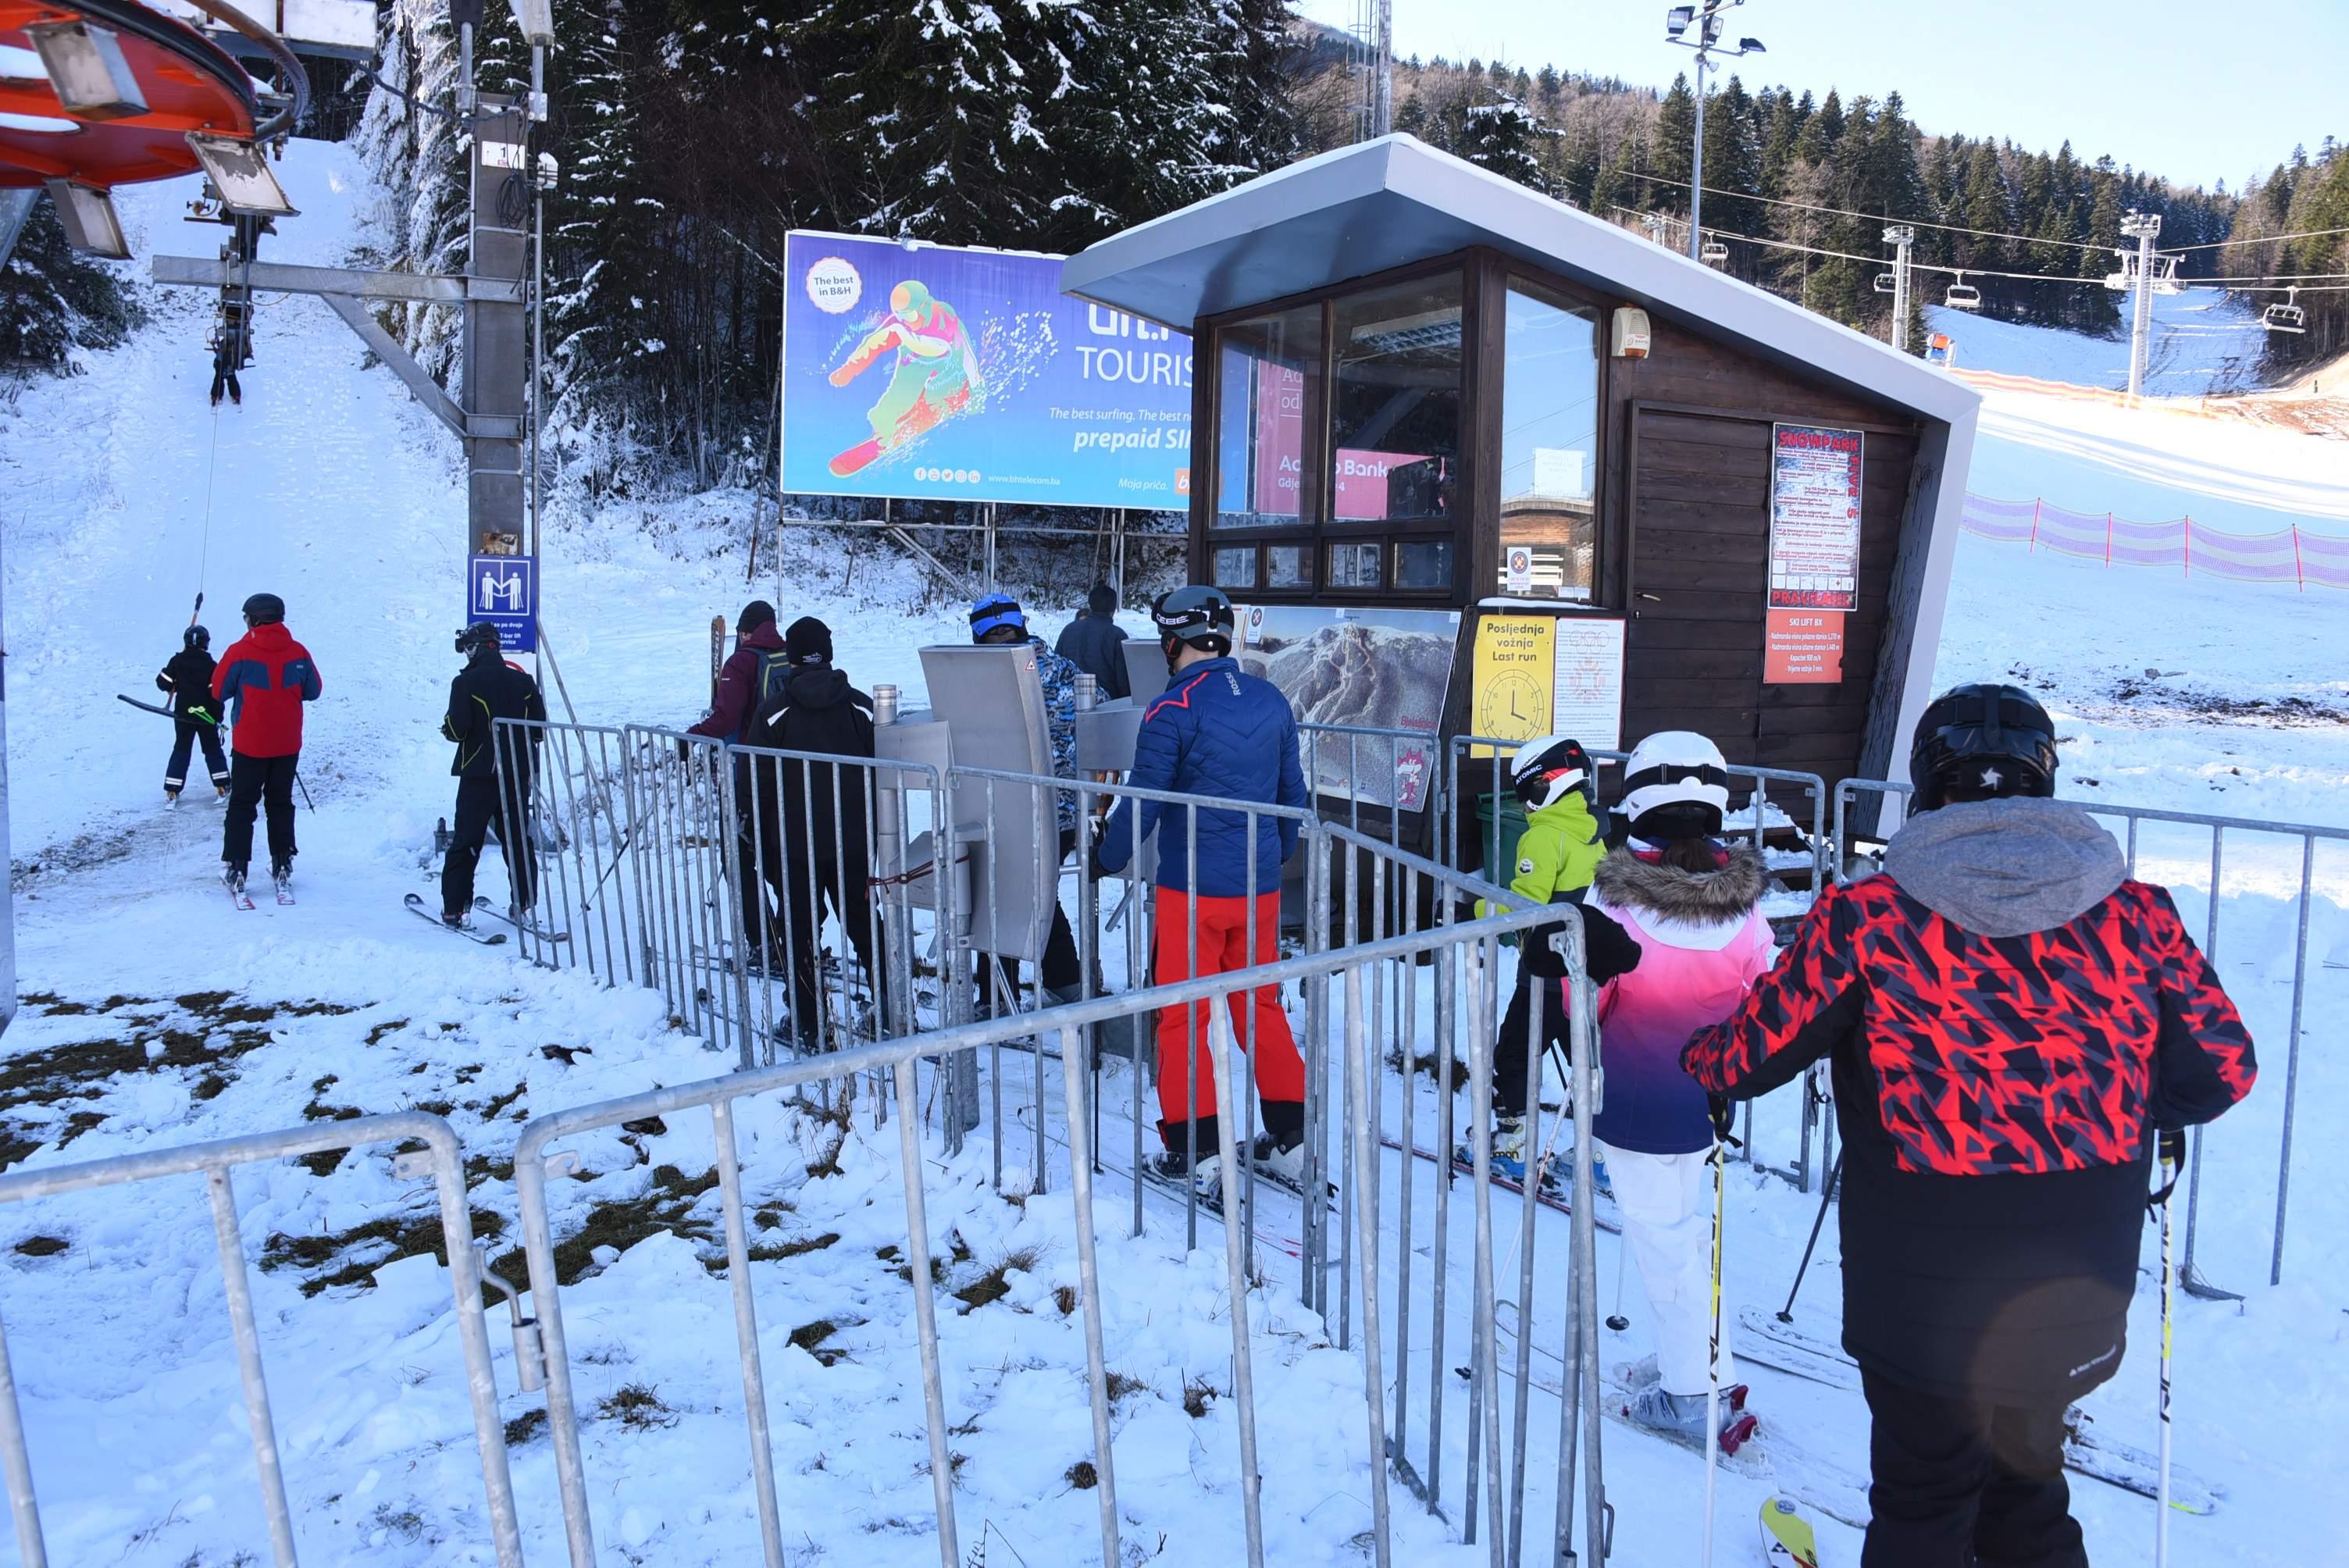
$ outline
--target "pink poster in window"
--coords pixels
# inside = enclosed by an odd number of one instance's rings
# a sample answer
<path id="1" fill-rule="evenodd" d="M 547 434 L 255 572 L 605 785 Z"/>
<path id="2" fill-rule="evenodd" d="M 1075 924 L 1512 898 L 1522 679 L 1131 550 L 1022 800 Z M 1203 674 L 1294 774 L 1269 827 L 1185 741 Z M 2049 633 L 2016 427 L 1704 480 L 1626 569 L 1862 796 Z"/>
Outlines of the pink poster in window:
<path id="1" fill-rule="evenodd" d="M 1259 362 L 1257 367 L 1257 394 L 1253 509 L 1260 516 L 1296 517 L 1301 513 L 1300 495 L 1304 376 L 1299 370 L 1268 362 Z"/>
<path id="2" fill-rule="evenodd" d="M 1427 460 L 1421 455 L 1340 448 L 1335 454 L 1332 516 L 1340 520 L 1383 520 L 1394 515 L 1391 485 L 1396 470 Z M 1423 515 L 1423 508 L 1413 511 L 1411 515 Z"/>

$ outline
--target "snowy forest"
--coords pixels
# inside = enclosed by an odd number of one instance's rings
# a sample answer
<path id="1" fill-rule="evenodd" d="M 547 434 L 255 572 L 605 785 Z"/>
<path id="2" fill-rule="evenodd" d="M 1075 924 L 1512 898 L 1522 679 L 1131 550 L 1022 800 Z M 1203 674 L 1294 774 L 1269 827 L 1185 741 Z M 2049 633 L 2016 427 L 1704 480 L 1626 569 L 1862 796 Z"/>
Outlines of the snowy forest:
<path id="1" fill-rule="evenodd" d="M 590 0 L 555 7 L 562 36 L 551 87 L 561 178 L 549 201 L 548 371 L 558 449 L 593 490 L 744 483 L 771 459 L 783 236 L 799 227 L 1066 253 L 1359 133 L 1358 85 L 1345 36 L 1296 19 L 1278 0 L 1118 0 L 1093 6 L 992 7 L 982 0 L 927 0 L 918 7 L 766 6 L 745 0 Z M 1735 274 L 1867 332 L 1885 330 L 1886 220 L 1914 222 L 1918 263 L 1971 269 L 1986 316 L 2103 335 L 2119 331 L 2122 294 L 2102 288 L 2128 209 L 2159 211 L 2186 279 L 2348 271 L 2342 237 L 2266 242 L 2259 236 L 2349 225 L 2349 161 L 2331 138 L 2236 192 L 2184 186 L 2075 149 L 2027 150 L 1997 137 L 1922 130 L 1900 98 L 1746 85 L 1729 75 L 1707 102 L 1704 220 Z M 1395 128 L 1607 218 L 1684 243 L 1695 105 L 1684 76 L 1664 91 L 1540 66 L 1436 59 L 1397 62 Z M 462 155 L 450 104 L 457 46 L 441 0 L 395 0 L 386 8 L 380 86 L 357 72 L 318 95 L 311 133 L 355 139 L 386 189 L 409 192 L 375 264 L 440 272 L 463 268 Z M 119 336 L 131 306 L 104 270 L 73 260 L 45 209 L 0 281 L 0 361 L 45 366 Z M 2349 293 L 2304 295 L 2308 334 L 2270 338 L 2269 368 L 2277 375 L 2349 348 Z M 385 305 L 386 325 L 444 376 L 454 359 L 455 312 Z M 525 61 L 506 9 L 492 5 L 481 41 L 484 90 L 521 91 Z M 1952 278 L 1920 273 L 1917 303 L 1938 303 Z"/>

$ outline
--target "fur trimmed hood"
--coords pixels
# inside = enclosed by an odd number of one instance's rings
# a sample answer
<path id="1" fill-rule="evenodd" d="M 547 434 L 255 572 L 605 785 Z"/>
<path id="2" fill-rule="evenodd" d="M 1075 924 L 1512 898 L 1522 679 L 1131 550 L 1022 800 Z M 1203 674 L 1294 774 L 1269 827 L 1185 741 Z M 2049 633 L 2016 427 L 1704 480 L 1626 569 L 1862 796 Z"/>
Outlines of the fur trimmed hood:
<path id="1" fill-rule="evenodd" d="M 1713 872 L 1693 873 L 1640 859 L 1627 847 L 1618 847 L 1602 861 L 1594 879 L 1593 891 L 1601 901 L 1614 908 L 1643 910 L 1671 920 L 1698 924 L 1719 924 L 1748 916 L 1755 908 L 1768 885 L 1768 871 L 1759 853 L 1748 843 L 1727 845 L 1727 864 Z"/>

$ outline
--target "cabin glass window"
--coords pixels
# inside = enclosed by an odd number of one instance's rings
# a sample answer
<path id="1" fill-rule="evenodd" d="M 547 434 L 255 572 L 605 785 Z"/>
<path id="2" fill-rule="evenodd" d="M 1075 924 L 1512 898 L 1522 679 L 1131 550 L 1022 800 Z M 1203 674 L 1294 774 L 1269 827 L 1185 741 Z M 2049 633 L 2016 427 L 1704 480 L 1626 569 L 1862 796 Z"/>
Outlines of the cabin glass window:
<path id="1" fill-rule="evenodd" d="M 1306 469 L 1308 407 L 1318 403 L 1322 356 L 1319 305 L 1307 305 L 1230 325 L 1216 333 L 1216 529 L 1312 527 L 1318 500 Z"/>
<path id="2" fill-rule="evenodd" d="M 1213 581 L 1216 585 L 1226 588 L 1252 589 L 1257 583 L 1257 549 L 1252 544 L 1236 547 L 1217 548 L 1213 552 Z"/>
<path id="3" fill-rule="evenodd" d="M 1340 297 L 1333 303 L 1330 452 L 1324 467 L 1330 488 L 1330 525 L 1447 525 L 1453 517 L 1463 438 L 1464 290 L 1462 274 L 1453 272 Z"/>
<path id="4" fill-rule="evenodd" d="M 1330 588 L 1374 591 L 1381 587 L 1381 545 L 1375 542 L 1331 542 L 1328 549 L 1330 561 L 1328 584 Z"/>
<path id="5" fill-rule="evenodd" d="M 1312 586 L 1313 552 L 1309 546 L 1274 544 L 1267 547 L 1267 566 L 1266 587 L 1273 589 L 1306 590 Z"/>
<path id="6" fill-rule="evenodd" d="M 1596 565 L 1595 496 L 1599 410 L 1599 325 L 1596 310 L 1569 302 L 1522 278 L 1512 278 L 1506 294 L 1499 496 L 1501 541 L 1499 581 L 1491 587 L 1509 597 L 1591 602 Z"/>

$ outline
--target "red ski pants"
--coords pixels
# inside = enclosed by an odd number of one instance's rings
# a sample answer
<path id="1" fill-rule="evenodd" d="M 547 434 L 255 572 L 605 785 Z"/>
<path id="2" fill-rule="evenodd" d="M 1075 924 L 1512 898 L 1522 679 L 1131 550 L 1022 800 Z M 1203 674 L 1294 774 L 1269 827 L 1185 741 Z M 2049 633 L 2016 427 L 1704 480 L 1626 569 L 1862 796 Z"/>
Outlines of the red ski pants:
<path id="1" fill-rule="evenodd" d="M 1194 933 L 1198 976 L 1236 973 L 1278 957 L 1279 893 L 1198 897 L 1161 886 L 1155 892 L 1154 983 L 1164 985 L 1191 978 Z M 1172 1124 L 1216 1113 L 1214 1060 L 1209 1050 L 1196 1049 L 1196 1108 L 1193 1104 L 1194 1050 L 1208 1039 L 1208 1002 L 1162 1009 L 1158 1025 L 1158 1092 L 1163 1119 Z M 1241 1048 L 1255 1055 L 1258 1094 L 1266 1102 L 1303 1102 L 1305 1069 L 1274 985 L 1229 996 L 1232 1031 Z M 1256 954 L 1249 958 L 1247 939 L 1251 905 L 1256 926 Z M 1235 1082 L 1244 1082 L 1235 1063 Z"/>

